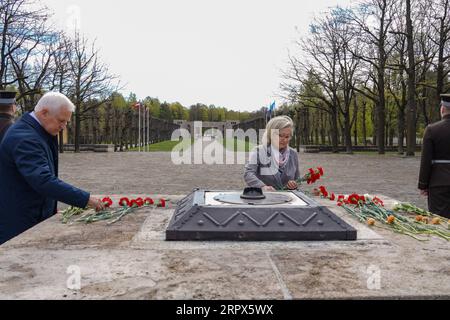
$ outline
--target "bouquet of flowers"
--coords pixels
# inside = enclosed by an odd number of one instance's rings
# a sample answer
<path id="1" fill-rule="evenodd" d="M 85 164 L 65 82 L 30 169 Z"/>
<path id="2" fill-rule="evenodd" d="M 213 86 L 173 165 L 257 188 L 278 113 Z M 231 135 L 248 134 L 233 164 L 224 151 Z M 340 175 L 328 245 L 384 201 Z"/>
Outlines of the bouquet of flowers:
<path id="1" fill-rule="evenodd" d="M 450 239 L 450 232 L 443 225 L 442 220 L 438 217 L 434 218 L 430 225 L 428 219 L 418 215 L 415 219 L 399 214 L 397 206 L 397 211 L 385 209 L 382 202 L 379 198 L 368 195 L 361 196 L 354 194 L 345 199 L 341 200 L 340 205 L 350 214 L 362 222 L 366 223 L 370 226 L 377 226 L 381 228 L 389 229 L 395 232 L 407 235 L 419 241 L 426 241 L 430 239 L 424 237 L 433 235 L 449 241 Z"/>
<path id="2" fill-rule="evenodd" d="M 113 200 L 109 197 L 102 198 L 102 201 L 107 209 L 97 212 L 90 209 L 83 209 L 71 207 L 61 212 L 62 216 L 61 220 L 63 224 L 70 224 L 78 222 L 83 222 L 87 224 L 101 221 L 110 220 L 109 225 L 120 221 L 123 217 L 140 209 L 153 206 L 164 208 L 166 207 L 167 200 L 162 198 L 156 203 L 153 199 L 148 197 L 144 199 L 140 198 L 130 199 L 127 197 L 121 198 L 118 203 L 120 208 L 113 209 Z M 74 216 L 82 216 L 77 219 L 73 220 Z"/>
<path id="3" fill-rule="evenodd" d="M 366 223 L 372 227 L 378 227 L 386 229 L 409 236 L 420 241 L 427 241 L 429 236 L 436 236 L 449 241 L 450 239 L 450 224 L 448 221 L 445 228 L 445 223 L 442 218 L 408 203 L 397 204 L 392 211 L 385 208 L 384 203 L 379 197 L 368 195 L 369 194 L 362 195 L 354 193 L 347 196 L 343 195 L 336 195 L 328 190 L 324 185 L 314 189 L 313 194 L 332 201 L 337 201 L 337 205 L 345 210 L 351 215 L 356 218 L 361 222 Z M 400 214 L 400 212 L 405 213 L 416 214 L 415 218 Z"/>

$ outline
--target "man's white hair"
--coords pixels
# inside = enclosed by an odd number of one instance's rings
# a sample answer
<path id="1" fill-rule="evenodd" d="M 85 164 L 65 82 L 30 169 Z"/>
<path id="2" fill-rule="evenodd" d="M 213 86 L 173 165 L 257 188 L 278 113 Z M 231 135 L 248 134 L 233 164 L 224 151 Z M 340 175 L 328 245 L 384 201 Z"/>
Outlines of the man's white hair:
<path id="1" fill-rule="evenodd" d="M 71 112 L 75 112 L 75 107 L 73 103 L 64 94 L 57 92 L 48 92 L 40 99 L 35 107 L 34 111 L 37 112 L 41 111 L 44 109 L 48 109 L 53 115 L 62 109 L 65 108 Z"/>
<path id="2" fill-rule="evenodd" d="M 273 118 L 269 121 L 266 127 L 266 130 L 262 139 L 263 144 L 267 145 L 272 143 L 271 139 L 273 130 L 281 130 L 287 128 L 291 128 L 293 132 L 294 130 L 294 125 L 293 121 L 290 117 L 286 116 L 281 116 Z"/>

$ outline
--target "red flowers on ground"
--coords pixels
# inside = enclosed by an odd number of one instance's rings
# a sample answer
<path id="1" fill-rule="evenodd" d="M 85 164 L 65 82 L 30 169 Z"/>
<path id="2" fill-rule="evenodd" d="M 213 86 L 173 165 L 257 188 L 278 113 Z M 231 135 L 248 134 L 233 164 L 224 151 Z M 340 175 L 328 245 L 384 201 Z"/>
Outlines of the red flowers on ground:
<path id="1" fill-rule="evenodd" d="M 320 195 L 323 196 L 325 198 L 329 197 L 328 196 L 328 192 L 326 188 L 327 187 L 321 186 L 319 187 Z"/>
<path id="2" fill-rule="evenodd" d="M 144 200 L 140 197 L 139 197 L 135 199 L 130 199 L 126 197 L 119 199 L 119 205 L 123 207 L 141 207 L 154 205 L 155 203 L 153 199 L 147 196 Z M 161 203 L 161 199 L 158 205 L 158 206 L 162 207 L 166 207 L 166 202 L 163 198 L 162 200 L 162 206 Z M 112 206 L 112 202 L 111 200 L 111 204 Z"/>
<path id="3" fill-rule="evenodd" d="M 155 204 L 154 203 L 154 200 L 148 197 L 144 199 L 144 204 L 148 206 L 151 205 Z"/>
<path id="4" fill-rule="evenodd" d="M 126 207 L 130 207 L 130 200 L 126 197 L 122 198 L 119 201 L 119 206 Z"/>
<path id="5" fill-rule="evenodd" d="M 378 205 L 382 205 L 380 206 L 384 207 L 384 203 L 380 198 L 376 197 L 375 196 L 372 200 L 374 204 Z"/>
<path id="6" fill-rule="evenodd" d="M 113 203 L 112 199 L 110 197 L 106 197 L 101 200 L 105 206 L 107 208 L 111 207 Z"/>
<path id="7" fill-rule="evenodd" d="M 166 200 L 162 198 L 158 200 L 160 201 L 159 202 L 157 206 L 160 207 L 164 208 L 165 206 L 166 208 Z"/>
<path id="8" fill-rule="evenodd" d="M 135 199 L 136 203 L 137 203 L 138 207 L 140 207 L 144 206 L 144 201 L 143 199 L 139 197 L 140 198 Z"/>
<path id="9" fill-rule="evenodd" d="M 350 204 L 357 205 L 359 203 L 359 199 L 360 199 L 358 194 L 352 194 L 348 197 L 348 201 Z"/>

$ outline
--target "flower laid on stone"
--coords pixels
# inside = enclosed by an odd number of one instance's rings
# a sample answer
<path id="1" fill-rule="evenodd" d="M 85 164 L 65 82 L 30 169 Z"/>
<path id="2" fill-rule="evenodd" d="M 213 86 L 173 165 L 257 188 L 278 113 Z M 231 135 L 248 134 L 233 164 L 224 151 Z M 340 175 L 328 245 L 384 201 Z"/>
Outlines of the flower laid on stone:
<path id="1" fill-rule="evenodd" d="M 162 208 L 166 207 L 166 200 L 162 198 L 160 199 L 159 200 L 159 201 L 157 205 L 157 207 L 162 207 Z"/>
<path id="2" fill-rule="evenodd" d="M 110 197 L 106 197 L 102 199 L 102 201 L 104 204 L 106 208 L 108 208 L 112 206 L 113 202 L 111 198 Z"/>
<path id="3" fill-rule="evenodd" d="M 398 203 L 394 206 L 393 210 L 397 212 L 402 212 L 416 214 L 421 216 L 425 216 L 430 217 L 434 216 L 432 213 L 422 209 L 410 203 Z"/>
<path id="4" fill-rule="evenodd" d="M 69 207 L 69 208 L 61 212 L 62 214 L 61 221 L 63 224 L 67 224 L 72 217 L 78 215 L 79 215 L 84 212 L 84 209 L 73 207 Z"/>
<path id="5" fill-rule="evenodd" d="M 408 203 L 396 204 L 393 210 L 389 210 L 384 207 L 384 203 L 379 197 L 354 193 L 347 196 L 343 195 L 336 195 L 328 190 L 324 185 L 313 189 L 313 195 L 318 196 L 333 201 L 337 201 L 337 205 L 343 208 L 349 213 L 361 222 L 366 223 L 370 226 L 375 226 L 389 229 L 395 232 L 407 235 L 421 241 L 425 241 L 430 239 L 422 237 L 433 235 L 440 237 L 448 241 L 450 240 L 450 225 L 445 228 L 440 217 L 433 214 Z M 411 213 L 417 214 L 411 218 L 401 214 L 398 212 Z"/>
<path id="6" fill-rule="evenodd" d="M 364 197 L 353 194 L 347 199 L 344 197 L 339 199 L 343 199 L 340 206 L 346 210 L 350 214 L 362 222 L 366 222 L 370 226 L 375 226 L 375 222 L 379 222 L 378 227 L 388 229 L 400 234 L 404 234 L 421 241 L 427 241 L 429 236 L 436 236 L 449 241 L 450 239 L 450 232 L 442 224 L 442 220 L 438 217 L 434 218 L 431 225 L 429 222 L 429 218 L 421 216 L 416 216 L 412 218 L 401 214 L 397 211 L 389 210 L 384 207 L 382 202 L 379 198 L 366 195 Z"/>
<path id="7" fill-rule="evenodd" d="M 140 198 L 132 199 L 125 197 L 121 198 L 118 203 L 119 208 L 112 209 L 113 202 L 110 197 L 106 197 L 102 199 L 106 209 L 102 211 L 96 212 L 91 209 L 83 209 L 71 207 L 61 212 L 62 216 L 62 223 L 66 224 L 68 223 L 83 222 L 87 224 L 100 221 L 111 220 L 108 224 L 112 224 L 118 222 L 125 216 L 142 208 L 154 206 L 155 203 L 153 199 L 148 197 L 144 199 Z M 166 199 L 160 198 L 156 207 L 166 208 Z M 81 217 L 75 220 L 70 220 L 75 216 L 81 216 Z M 86 212 L 83 216 L 82 214 Z"/>

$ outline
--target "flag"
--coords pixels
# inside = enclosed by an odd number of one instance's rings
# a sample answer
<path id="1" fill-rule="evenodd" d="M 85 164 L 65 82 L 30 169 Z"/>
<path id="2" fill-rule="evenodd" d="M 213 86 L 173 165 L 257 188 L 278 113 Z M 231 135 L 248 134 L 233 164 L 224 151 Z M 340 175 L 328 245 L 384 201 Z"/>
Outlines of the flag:
<path id="1" fill-rule="evenodd" d="M 272 116 L 276 107 L 275 100 L 270 106 L 268 110 L 268 116 L 269 120 L 272 119 Z"/>
<path id="2" fill-rule="evenodd" d="M 271 113 L 275 110 L 276 106 L 275 100 L 270 106 L 270 109 Z"/>

